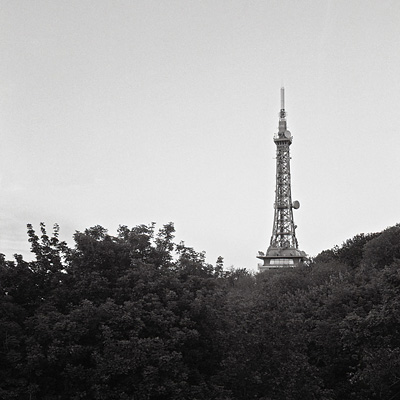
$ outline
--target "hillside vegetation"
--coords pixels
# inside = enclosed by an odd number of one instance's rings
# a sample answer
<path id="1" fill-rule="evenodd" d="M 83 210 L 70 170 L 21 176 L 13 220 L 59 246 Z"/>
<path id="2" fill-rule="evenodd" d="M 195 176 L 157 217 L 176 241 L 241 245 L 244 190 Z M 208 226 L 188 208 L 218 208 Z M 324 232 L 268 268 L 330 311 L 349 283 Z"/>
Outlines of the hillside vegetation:
<path id="1" fill-rule="evenodd" d="M 35 259 L 28 263 L 18 254 L 12 262 L 0 257 L 0 400 L 23 399 L 186 400 L 312 400 L 379 399 L 392 400 L 400 398 L 400 224 L 378 233 L 357 236 L 330 250 L 324 251 L 308 264 L 294 269 L 253 274 L 244 269 L 224 270 L 222 257 L 218 259 L 215 266 L 207 264 L 203 254 L 174 241 L 174 228 L 171 223 L 156 232 L 154 226 L 120 227 L 116 236 L 110 236 L 104 228 L 97 226 L 75 234 L 73 249 L 58 239 L 58 225 L 48 235 L 42 223 L 39 235 L 28 225 L 28 236 Z"/>

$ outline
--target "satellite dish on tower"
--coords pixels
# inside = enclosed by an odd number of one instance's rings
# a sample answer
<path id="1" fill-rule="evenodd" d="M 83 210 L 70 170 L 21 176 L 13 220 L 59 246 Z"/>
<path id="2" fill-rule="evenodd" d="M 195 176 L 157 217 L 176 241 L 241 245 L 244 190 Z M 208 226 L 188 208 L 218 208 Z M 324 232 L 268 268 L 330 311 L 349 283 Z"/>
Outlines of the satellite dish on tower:
<path id="1" fill-rule="evenodd" d="M 287 130 L 286 130 L 284 134 L 286 138 L 291 138 L 291 132 Z"/>
<path id="2" fill-rule="evenodd" d="M 300 205 L 299 201 L 295 200 L 292 204 L 292 207 L 295 209 L 299 209 Z"/>

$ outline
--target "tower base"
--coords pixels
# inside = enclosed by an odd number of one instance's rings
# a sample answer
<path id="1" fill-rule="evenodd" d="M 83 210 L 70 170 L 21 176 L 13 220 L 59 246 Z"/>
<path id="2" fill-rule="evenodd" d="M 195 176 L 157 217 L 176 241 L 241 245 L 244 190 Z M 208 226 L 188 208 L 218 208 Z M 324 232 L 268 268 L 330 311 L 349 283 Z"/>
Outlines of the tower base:
<path id="1" fill-rule="evenodd" d="M 305 261 L 307 257 L 306 253 L 295 248 L 284 248 L 274 247 L 270 246 L 267 251 L 265 255 L 260 251 L 257 257 L 263 261 L 263 265 L 258 265 L 259 272 L 272 269 L 292 268 L 298 266 L 301 262 Z"/>

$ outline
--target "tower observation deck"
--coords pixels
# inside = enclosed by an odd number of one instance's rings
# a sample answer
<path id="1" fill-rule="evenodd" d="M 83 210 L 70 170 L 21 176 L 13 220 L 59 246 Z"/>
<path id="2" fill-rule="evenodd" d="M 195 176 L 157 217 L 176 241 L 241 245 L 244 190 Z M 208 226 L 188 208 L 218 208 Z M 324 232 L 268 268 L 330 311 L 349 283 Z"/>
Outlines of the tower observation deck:
<path id="1" fill-rule="evenodd" d="M 261 251 L 257 257 L 263 261 L 263 265 L 258 266 L 260 271 L 271 269 L 294 267 L 306 259 L 306 253 L 299 249 L 295 231 L 296 227 L 293 217 L 293 209 L 297 209 L 301 206 L 297 200 L 292 202 L 291 189 L 290 160 L 290 147 L 293 138 L 290 132 L 287 128 L 286 114 L 284 102 L 284 89 L 282 86 L 281 91 L 281 107 L 279 115 L 279 125 L 278 132 L 274 136 L 274 141 L 276 145 L 276 184 L 274 210 L 274 217 L 272 233 L 270 244 L 265 254 Z"/>

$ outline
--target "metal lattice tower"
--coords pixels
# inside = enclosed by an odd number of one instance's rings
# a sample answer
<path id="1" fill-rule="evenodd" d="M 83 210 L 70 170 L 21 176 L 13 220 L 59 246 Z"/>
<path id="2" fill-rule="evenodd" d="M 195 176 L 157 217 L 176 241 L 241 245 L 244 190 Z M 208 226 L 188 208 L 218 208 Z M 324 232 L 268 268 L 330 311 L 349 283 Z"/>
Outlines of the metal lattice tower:
<path id="1" fill-rule="evenodd" d="M 298 243 L 295 232 L 296 228 L 293 217 L 293 209 L 298 209 L 300 205 L 298 201 L 292 202 L 291 191 L 290 158 L 290 147 L 293 138 L 289 130 L 287 130 L 286 114 L 284 102 L 284 88 L 281 88 L 281 109 L 279 115 L 279 126 L 278 133 L 274 135 L 274 141 L 277 147 L 276 154 L 276 184 L 274 210 L 274 220 L 271 241 L 266 253 L 259 252 L 258 258 L 263 260 L 264 264 L 258 268 L 262 270 L 274 268 L 293 267 L 306 258 L 306 254 L 298 249 Z"/>

